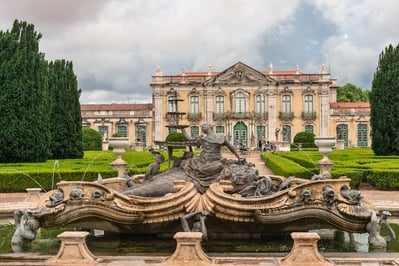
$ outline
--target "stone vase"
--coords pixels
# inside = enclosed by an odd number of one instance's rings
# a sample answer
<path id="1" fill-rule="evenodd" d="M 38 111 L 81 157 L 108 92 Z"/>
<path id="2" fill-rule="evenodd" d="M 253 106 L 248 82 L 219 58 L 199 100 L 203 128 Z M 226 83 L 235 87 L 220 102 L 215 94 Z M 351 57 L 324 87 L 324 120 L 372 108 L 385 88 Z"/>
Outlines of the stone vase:
<path id="1" fill-rule="evenodd" d="M 109 139 L 109 143 L 113 150 L 116 156 L 116 160 L 114 160 L 111 164 L 112 168 L 118 171 L 118 177 L 123 177 L 125 173 L 127 164 L 122 158 L 122 156 L 129 144 L 129 139 L 126 137 L 110 137 Z"/>
<path id="2" fill-rule="evenodd" d="M 336 141 L 335 137 L 331 137 L 327 136 L 323 137 L 315 137 L 315 145 L 319 147 L 319 152 L 323 155 L 322 159 L 318 161 L 319 168 L 320 170 L 320 174 L 326 174 L 330 175 L 330 171 L 332 167 L 333 163 L 332 162 L 328 157 L 328 155 L 332 150 L 335 145 Z"/>

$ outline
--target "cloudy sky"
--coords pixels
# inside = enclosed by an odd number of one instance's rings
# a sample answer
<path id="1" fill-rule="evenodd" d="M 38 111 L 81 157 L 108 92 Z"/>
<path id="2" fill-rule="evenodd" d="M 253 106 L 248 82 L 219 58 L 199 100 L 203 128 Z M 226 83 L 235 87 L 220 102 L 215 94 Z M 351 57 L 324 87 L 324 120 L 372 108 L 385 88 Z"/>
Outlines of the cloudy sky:
<path id="1" fill-rule="evenodd" d="M 338 86 L 349 82 L 364 89 L 371 88 L 372 77 L 378 63 L 378 56 L 388 44 L 399 44 L 399 0 L 291 0 L 287 1 L 263 0 L 203 0 L 199 1 L 173 0 L 2 0 L 0 10 L 0 29 L 4 31 L 11 28 L 14 19 L 22 20 L 35 25 L 35 29 L 43 35 L 40 44 L 40 50 L 45 53 L 47 60 L 64 59 L 73 61 L 75 73 L 82 91 L 81 103 L 142 103 L 151 102 L 151 77 L 155 72 L 155 68 L 158 63 L 165 75 L 179 74 L 183 66 L 187 71 L 207 71 L 208 64 L 212 65 L 214 71 L 222 71 L 239 61 L 260 70 L 267 70 L 271 62 L 275 70 L 293 70 L 297 64 L 302 72 L 317 73 L 321 64 L 325 64 L 333 77 L 338 79 Z"/>

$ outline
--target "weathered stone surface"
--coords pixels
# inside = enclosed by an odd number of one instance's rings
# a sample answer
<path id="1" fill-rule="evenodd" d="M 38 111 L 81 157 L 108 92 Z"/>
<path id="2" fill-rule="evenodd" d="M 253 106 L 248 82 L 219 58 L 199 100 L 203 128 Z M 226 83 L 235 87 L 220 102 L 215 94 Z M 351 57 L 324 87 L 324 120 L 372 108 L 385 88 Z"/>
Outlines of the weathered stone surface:
<path id="1" fill-rule="evenodd" d="M 307 233 L 295 232 L 290 235 L 294 240 L 294 245 L 291 251 L 282 261 L 281 265 L 284 266 L 328 266 L 333 264 L 325 259 L 318 251 L 317 247 L 317 243 L 320 237 L 317 233 Z"/>
<path id="2" fill-rule="evenodd" d="M 202 233 L 198 232 L 177 232 L 174 237 L 177 242 L 177 246 L 175 252 L 165 261 L 165 265 L 184 265 L 199 266 L 212 265 L 211 260 L 205 253 L 202 249 L 200 242 L 202 238 Z"/>
<path id="3" fill-rule="evenodd" d="M 102 260 L 93 255 L 86 245 L 86 239 L 89 234 L 88 232 L 64 232 L 58 235 L 58 237 L 61 241 L 61 246 L 56 256 L 52 257 L 47 261 L 47 265 L 95 265 Z"/>

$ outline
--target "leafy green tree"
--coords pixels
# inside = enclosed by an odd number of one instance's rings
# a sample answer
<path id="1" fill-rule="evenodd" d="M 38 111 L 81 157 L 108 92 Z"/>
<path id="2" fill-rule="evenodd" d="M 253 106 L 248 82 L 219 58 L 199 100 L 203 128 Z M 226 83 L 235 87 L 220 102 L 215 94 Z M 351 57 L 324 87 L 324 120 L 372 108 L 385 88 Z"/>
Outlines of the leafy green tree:
<path id="1" fill-rule="evenodd" d="M 371 147 L 376 155 L 399 155 L 399 118 L 398 114 L 399 110 L 399 45 L 395 47 L 390 45 L 380 54 L 377 68 L 372 83 L 372 89 L 370 95 L 371 112 L 370 119 L 372 144 Z"/>
<path id="2" fill-rule="evenodd" d="M 77 79 L 74 73 L 72 62 L 61 60 L 57 60 L 49 63 L 49 89 L 51 97 L 51 141 L 51 154 L 52 158 L 60 159 L 77 158 L 83 158 L 83 153 L 82 133 L 81 126 L 82 122 L 79 99 L 80 95 L 80 91 L 77 86 Z"/>
<path id="3" fill-rule="evenodd" d="M 43 35 L 36 32 L 33 25 L 15 20 L 12 27 L 11 31 L 0 32 L 0 144 L 0 162 L 44 161 L 48 159 L 50 142 L 48 81 L 47 74 L 47 63 L 43 54 L 39 52 L 39 41 Z"/>
<path id="4" fill-rule="evenodd" d="M 337 102 L 368 102 L 369 100 L 369 95 L 370 91 L 366 90 L 362 90 L 360 87 L 356 87 L 356 86 L 350 83 L 348 83 L 343 86 L 340 87 L 337 92 Z"/>
<path id="5" fill-rule="evenodd" d="M 314 142 L 315 136 L 315 134 L 311 132 L 307 132 L 303 131 L 296 134 L 294 138 L 294 143 L 297 143 L 295 144 L 301 143 L 302 147 L 305 148 L 313 148 L 317 147 Z"/>
<path id="6" fill-rule="evenodd" d="M 91 128 L 85 128 L 82 128 L 83 140 L 83 149 L 86 150 L 101 150 L 102 148 L 102 138 L 98 131 L 95 130 Z"/>

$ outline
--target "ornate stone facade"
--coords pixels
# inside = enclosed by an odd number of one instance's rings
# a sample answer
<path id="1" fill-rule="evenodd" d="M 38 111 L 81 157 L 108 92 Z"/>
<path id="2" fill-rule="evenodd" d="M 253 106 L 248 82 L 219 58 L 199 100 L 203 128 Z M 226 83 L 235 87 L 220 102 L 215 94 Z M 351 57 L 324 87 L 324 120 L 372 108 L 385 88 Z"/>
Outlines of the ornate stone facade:
<path id="1" fill-rule="evenodd" d="M 370 147 L 370 103 L 336 103 L 336 96 L 338 85 L 322 65 L 318 73 L 308 74 L 301 72 L 298 65 L 295 70 L 277 71 L 271 68 L 265 71 L 259 71 L 241 62 L 239 62 L 221 72 L 213 72 L 210 65 L 207 72 L 187 72 L 184 68 L 180 74 L 167 76 L 157 67 L 151 83 L 153 103 L 143 104 L 81 104 L 83 125 L 102 132 L 107 131 L 109 137 L 120 130 L 129 137 L 131 146 L 148 148 L 158 141 L 164 141 L 170 130 L 167 126 L 176 123 L 177 117 L 180 124 L 189 125 L 189 133 L 194 136 L 200 133 L 200 124 L 211 124 L 217 132 L 225 134 L 234 145 L 254 148 L 258 146 L 259 141 L 293 142 L 294 135 L 303 131 L 311 131 L 317 136 L 331 136 L 342 140 L 345 147 Z M 175 118 L 172 113 L 180 115 Z"/>
<path id="2" fill-rule="evenodd" d="M 169 133 L 167 113 L 176 110 L 187 115 L 182 116 L 180 123 L 186 125 L 190 125 L 191 135 L 195 137 L 199 132 L 199 126 L 203 124 L 211 124 L 218 133 L 222 133 L 230 137 L 230 141 L 235 145 L 253 148 L 258 146 L 259 141 L 283 142 L 293 142 L 294 135 L 303 131 L 311 131 L 317 136 L 337 136 L 337 120 L 334 116 L 341 111 L 331 109 L 331 104 L 336 102 L 336 92 L 338 88 L 336 80 L 332 78 L 323 65 L 317 74 L 307 74 L 300 71 L 298 65 L 296 70 L 290 71 L 275 71 L 271 68 L 266 71 L 259 71 L 241 62 L 239 62 L 221 72 L 213 72 L 210 66 L 207 72 L 182 72 L 173 76 L 166 76 L 160 70 L 153 76 L 151 85 L 155 101 L 154 108 L 155 121 L 154 128 L 154 141 L 162 141 Z M 354 140 L 347 139 L 346 143 L 357 143 L 355 133 L 349 136 Z M 174 97 L 179 99 L 178 106 L 173 106 L 170 101 Z M 367 117 L 364 121 L 368 121 Z"/>

